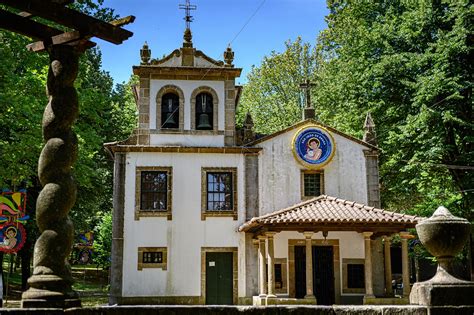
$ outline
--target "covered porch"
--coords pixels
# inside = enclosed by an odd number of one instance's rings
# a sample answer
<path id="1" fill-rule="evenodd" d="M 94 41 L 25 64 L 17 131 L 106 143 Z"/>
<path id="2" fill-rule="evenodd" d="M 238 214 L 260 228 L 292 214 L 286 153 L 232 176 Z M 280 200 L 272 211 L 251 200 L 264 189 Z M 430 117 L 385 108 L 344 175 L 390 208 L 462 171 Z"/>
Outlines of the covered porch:
<path id="1" fill-rule="evenodd" d="M 420 218 L 370 207 L 349 201 L 323 195 L 287 208 L 254 218 L 240 226 L 239 231 L 251 235 L 258 257 L 258 295 L 253 297 L 253 305 L 288 304 L 361 304 L 407 304 L 410 291 L 408 248 L 408 239 L 412 237 L 406 230 L 414 227 Z M 401 239 L 403 292 L 402 296 L 395 298 L 392 288 L 391 253 L 390 249 L 391 237 L 399 235 Z"/>

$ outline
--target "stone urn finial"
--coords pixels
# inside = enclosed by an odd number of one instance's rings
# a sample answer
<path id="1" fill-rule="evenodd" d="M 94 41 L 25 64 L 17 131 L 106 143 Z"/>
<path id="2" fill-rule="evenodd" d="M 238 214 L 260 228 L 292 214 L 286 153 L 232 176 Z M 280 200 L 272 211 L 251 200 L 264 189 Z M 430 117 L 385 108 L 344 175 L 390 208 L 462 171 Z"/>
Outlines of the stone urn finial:
<path id="1" fill-rule="evenodd" d="M 464 281 L 456 278 L 452 275 L 452 268 L 454 256 L 461 251 L 469 236 L 470 230 L 470 223 L 465 219 L 454 216 L 445 207 L 440 206 L 429 219 L 424 220 L 417 224 L 416 228 L 419 238 L 422 243 L 431 254 L 437 258 L 438 262 L 438 269 L 436 275 L 428 281 L 436 283 L 449 283 L 462 282 Z"/>
<path id="2" fill-rule="evenodd" d="M 234 65 L 232 63 L 234 59 L 234 52 L 232 50 L 229 43 L 229 45 L 224 53 L 225 66 L 228 67 L 233 67 Z"/>
<path id="3" fill-rule="evenodd" d="M 150 50 L 148 45 L 146 41 L 145 42 L 141 50 L 140 51 L 140 55 L 142 62 L 142 64 L 146 64 L 149 63 L 151 55 L 151 50 Z"/>

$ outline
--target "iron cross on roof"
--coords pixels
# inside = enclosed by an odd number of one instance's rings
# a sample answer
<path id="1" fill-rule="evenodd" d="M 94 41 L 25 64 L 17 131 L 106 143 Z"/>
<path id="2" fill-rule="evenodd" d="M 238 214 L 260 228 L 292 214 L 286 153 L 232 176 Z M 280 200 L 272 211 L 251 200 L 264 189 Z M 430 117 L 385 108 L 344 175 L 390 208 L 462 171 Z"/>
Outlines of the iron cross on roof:
<path id="1" fill-rule="evenodd" d="M 307 79 L 306 78 L 305 82 L 300 84 L 300 88 L 302 88 L 305 92 L 306 104 L 306 108 L 310 108 L 313 106 L 311 105 L 310 92 L 311 88 L 316 86 L 316 84 L 309 81 L 311 80 Z"/>
<path id="2" fill-rule="evenodd" d="M 190 4 L 190 0 L 186 0 L 186 4 L 181 4 L 179 5 L 179 9 L 184 9 L 186 14 L 185 18 L 184 19 L 186 22 L 186 28 L 189 29 L 190 29 L 190 22 L 194 21 L 193 20 L 193 18 L 190 14 L 191 9 L 192 10 L 196 10 L 197 8 L 197 6 L 196 5 L 192 5 Z"/>

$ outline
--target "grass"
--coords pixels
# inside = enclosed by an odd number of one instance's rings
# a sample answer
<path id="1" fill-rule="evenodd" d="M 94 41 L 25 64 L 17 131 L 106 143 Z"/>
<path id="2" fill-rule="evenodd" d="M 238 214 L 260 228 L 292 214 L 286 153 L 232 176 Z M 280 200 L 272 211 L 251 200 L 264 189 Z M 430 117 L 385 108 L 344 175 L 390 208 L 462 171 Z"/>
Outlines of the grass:
<path id="1" fill-rule="evenodd" d="M 94 265 L 76 265 L 72 267 L 72 273 L 74 281 L 73 288 L 79 295 L 83 306 L 88 307 L 93 307 L 107 304 L 108 300 L 108 292 L 109 288 L 108 281 L 108 272 Z M 4 302 L 3 307 L 11 308 L 14 307 L 20 307 L 21 295 L 21 268 L 19 268 L 11 274 L 9 274 L 10 266 L 9 259 L 4 259 L 3 269 L 4 275 L 4 286 L 6 286 L 8 281 L 8 290 L 7 295 L 4 295 L 3 300 Z"/>

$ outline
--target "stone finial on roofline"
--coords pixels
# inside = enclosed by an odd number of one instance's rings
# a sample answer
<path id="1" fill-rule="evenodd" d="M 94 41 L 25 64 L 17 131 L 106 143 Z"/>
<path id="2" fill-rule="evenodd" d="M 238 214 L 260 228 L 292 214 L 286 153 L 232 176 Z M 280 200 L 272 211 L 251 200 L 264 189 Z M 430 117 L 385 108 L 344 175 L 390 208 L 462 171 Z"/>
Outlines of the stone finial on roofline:
<path id="1" fill-rule="evenodd" d="M 372 145 L 377 146 L 377 140 L 375 128 L 375 124 L 371 116 L 370 112 L 367 112 L 367 113 L 364 125 L 365 133 L 364 131 L 363 141 Z"/>
<path id="2" fill-rule="evenodd" d="M 232 50 L 232 49 L 229 44 L 226 50 L 223 54 L 225 62 L 225 67 L 233 67 L 234 65 L 232 63 L 234 59 L 234 53 Z"/>
<path id="3" fill-rule="evenodd" d="M 245 144 L 255 140 L 255 133 L 253 129 L 254 125 L 253 119 L 252 118 L 250 112 L 247 112 L 245 120 L 243 126 L 243 141 L 242 139 L 243 144 Z"/>
<path id="4" fill-rule="evenodd" d="M 150 50 L 148 45 L 146 41 L 145 42 L 141 50 L 140 51 L 140 55 L 142 63 L 142 64 L 146 64 L 149 63 L 151 56 L 151 50 Z"/>

